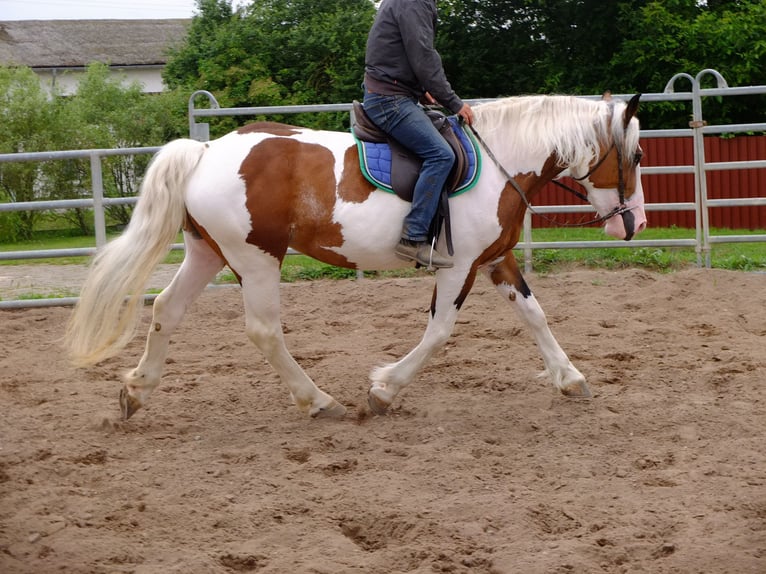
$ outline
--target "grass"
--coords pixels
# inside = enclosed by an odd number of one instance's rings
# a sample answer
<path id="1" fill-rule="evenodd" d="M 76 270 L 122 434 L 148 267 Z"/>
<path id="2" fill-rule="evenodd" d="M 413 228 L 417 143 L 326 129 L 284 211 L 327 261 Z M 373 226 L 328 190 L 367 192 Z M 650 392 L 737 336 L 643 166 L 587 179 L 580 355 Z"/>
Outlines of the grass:
<path id="1" fill-rule="evenodd" d="M 32 292 L 19 294 L 15 299 L 20 300 L 33 301 L 31 300 L 54 299 L 58 299 L 74 297 L 78 297 L 80 293 L 69 291 L 54 291 L 56 292 L 38 293 Z"/>
<path id="2" fill-rule="evenodd" d="M 696 265 L 697 256 L 693 248 L 677 247 L 630 247 L 627 242 L 625 248 L 543 249 L 534 249 L 533 254 L 533 267 L 536 272 L 549 273 L 575 265 L 612 269 L 636 267 L 662 272 L 672 271 Z M 761 243 L 732 243 L 712 245 L 711 264 L 714 268 L 749 271 L 766 271 L 766 250 Z M 287 256 L 282 269 L 282 281 L 289 282 L 324 278 L 331 279 L 355 278 L 356 271 L 328 265 L 302 255 Z M 34 240 L 0 245 L 0 251 L 13 251 L 91 247 L 95 245 L 94 237 L 82 237 L 53 231 L 39 233 Z M 562 241 L 595 241 L 606 238 L 600 228 L 550 228 L 533 230 L 533 241 L 539 242 Z M 695 233 L 693 229 L 670 228 L 650 229 L 641 234 L 640 239 L 693 239 Z M 0 265 L 45 263 L 50 264 L 63 264 L 87 263 L 88 257 L 65 257 L 59 258 L 6 261 L 0 261 Z M 417 275 L 424 272 L 409 268 L 393 272 L 365 272 L 366 277 L 391 276 L 404 277 Z M 713 235 L 736 235 L 763 234 L 765 231 L 731 230 L 716 229 Z M 183 251 L 173 251 L 167 256 L 166 263 L 176 263 L 182 261 Z M 223 272 L 218 279 L 218 283 L 231 283 L 236 281 L 232 272 Z M 521 261 L 524 255 L 517 251 L 517 257 Z"/>
<path id="3" fill-rule="evenodd" d="M 533 250 L 533 268 L 538 272 L 551 272 L 563 267 L 575 264 L 589 267 L 613 269 L 632 267 L 644 268 L 662 272 L 672 271 L 696 265 L 697 255 L 693 247 L 631 247 L 627 242 L 625 248 L 541 249 Z M 766 271 L 766 251 L 762 243 L 717 243 L 711 247 L 711 264 L 713 268 L 748 271 Z M 580 229 L 551 228 L 533 231 L 533 241 L 539 242 L 558 241 L 596 241 L 604 238 L 603 231 L 594 228 Z M 694 239 L 696 232 L 692 229 L 670 228 L 649 228 L 637 238 L 642 240 L 677 239 Z M 716 229 L 711 231 L 713 236 L 734 235 L 764 235 L 766 231 Z M 519 254 L 519 260 L 524 256 Z"/>

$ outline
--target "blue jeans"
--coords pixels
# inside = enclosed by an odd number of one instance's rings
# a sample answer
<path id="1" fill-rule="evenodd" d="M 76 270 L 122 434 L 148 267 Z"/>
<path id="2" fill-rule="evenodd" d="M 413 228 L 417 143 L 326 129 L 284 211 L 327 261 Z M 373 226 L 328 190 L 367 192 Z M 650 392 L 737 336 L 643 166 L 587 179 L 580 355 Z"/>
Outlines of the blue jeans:
<path id="1" fill-rule="evenodd" d="M 427 242 L 429 227 L 438 208 L 441 193 L 455 161 L 455 156 L 450 146 L 435 127 L 414 98 L 399 95 L 389 96 L 369 93 L 365 90 L 363 105 L 366 113 L 375 124 L 396 140 L 421 158 L 423 162 L 414 190 L 411 210 L 403 222 L 402 237 L 415 242 Z"/>

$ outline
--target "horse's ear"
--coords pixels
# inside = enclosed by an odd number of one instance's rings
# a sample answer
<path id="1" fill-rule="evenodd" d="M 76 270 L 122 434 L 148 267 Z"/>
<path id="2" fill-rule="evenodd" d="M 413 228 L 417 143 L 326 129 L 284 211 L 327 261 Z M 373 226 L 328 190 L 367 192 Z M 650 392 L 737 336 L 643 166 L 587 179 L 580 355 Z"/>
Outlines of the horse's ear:
<path id="1" fill-rule="evenodd" d="M 639 104 L 639 100 L 642 94 L 638 93 L 633 96 L 629 102 L 626 108 L 624 113 L 623 124 L 624 129 L 627 129 L 631 119 L 635 116 L 638 110 Z"/>
<path id="2" fill-rule="evenodd" d="M 612 99 L 612 94 L 610 90 L 606 90 L 602 95 L 602 100 L 607 101 L 611 101 Z"/>

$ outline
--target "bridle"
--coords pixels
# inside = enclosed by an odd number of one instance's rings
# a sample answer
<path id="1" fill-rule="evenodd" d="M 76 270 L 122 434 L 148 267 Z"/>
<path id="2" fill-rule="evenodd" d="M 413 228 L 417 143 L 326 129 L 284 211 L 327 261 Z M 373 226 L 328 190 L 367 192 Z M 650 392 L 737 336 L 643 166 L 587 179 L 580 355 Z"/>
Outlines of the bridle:
<path id="1" fill-rule="evenodd" d="M 585 175 L 571 179 L 580 182 L 591 176 L 602 165 L 613 149 L 616 149 L 618 165 L 618 188 L 619 204 L 611 211 L 605 215 L 593 219 L 589 221 L 578 223 L 560 223 L 536 211 L 529 202 L 524 191 L 515 179 L 509 174 L 477 131 L 473 126 L 469 126 L 474 136 L 484 149 L 489 157 L 511 185 L 518 193 L 530 212 L 547 221 L 562 227 L 580 227 L 603 222 L 613 217 L 631 211 L 635 207 L 628 207 L 625 203 L 625 185 L 623 165 L 623 154 L 621 149 L 613 142 L 607 150 L 589 170 Z M 564 189 L 584 201 L 588 202 L 587 196 L 560 181 L 553 179 L 552 183 Z"/>

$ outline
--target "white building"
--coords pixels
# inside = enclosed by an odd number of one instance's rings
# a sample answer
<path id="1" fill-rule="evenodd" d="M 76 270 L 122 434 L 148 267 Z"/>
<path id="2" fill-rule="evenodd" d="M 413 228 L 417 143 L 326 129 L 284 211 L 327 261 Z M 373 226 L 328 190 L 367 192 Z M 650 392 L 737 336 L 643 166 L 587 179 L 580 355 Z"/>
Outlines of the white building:
<path id="1" fill-rule="evenodd" d="M 191 19 L 165 19 L 161 20 L 46 20 L 0 21 L 0 66 L 28 66 L 39 76 L 44 86 L 50 90 L 55 87 L 61 95 L 70 95 L 75 92 L 80 77 L 89 63 L 100 62 L 109 65 L 110 69 L 127 84 L 137 81 L 143 86 L 144 92 L 151 93 L 161 92 L 164 87 L 161 77 L 162 70 L 167 60 L 167 49 L 184 41 Z"/>

